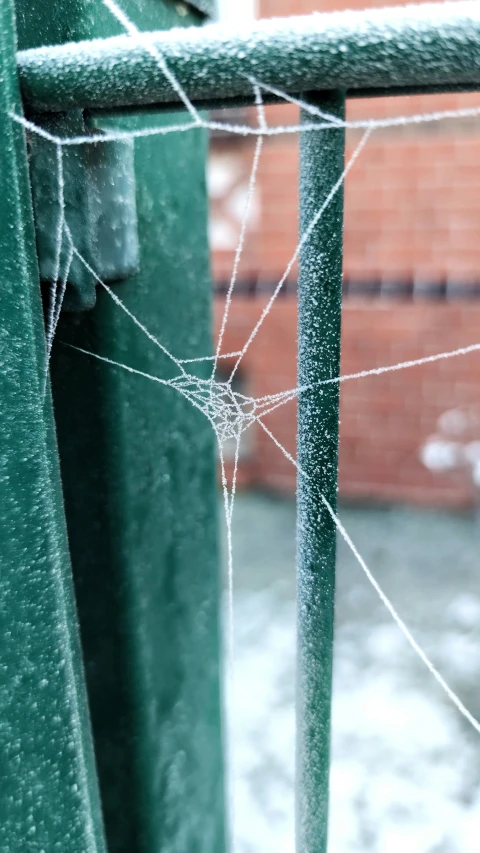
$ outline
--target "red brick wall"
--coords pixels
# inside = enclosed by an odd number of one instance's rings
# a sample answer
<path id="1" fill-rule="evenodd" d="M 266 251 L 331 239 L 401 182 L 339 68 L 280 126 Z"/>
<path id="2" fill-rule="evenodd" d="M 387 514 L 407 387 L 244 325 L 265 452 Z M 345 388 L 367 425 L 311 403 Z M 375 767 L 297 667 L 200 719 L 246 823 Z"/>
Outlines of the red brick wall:
<path id="1" fill-rule="evenodd" d="M 480 283 L 480 120 L 449 121 L 376 131 L 347 179 L 345 191 L 345 276 L 352 281 L 410 281 L 417 293 L 425 282 L 444 282 L 447 290 Z M 437 418 L 448 409 L 480 400 L 480 353 L 420 367 L 343 384 L 342 388 L 340 464 L 340 491 L 346 497 L 398 500 L 437 504 L 460 505 L 471 500 L 471 488 L 465 471 L 441 475 L 428 472 L 419 460 L 419 447 L 435 431 Z M 480 341 L 480 301 L 408 301 L 346 298 L 343 306 L 342 373 L 418 358 Z M 260 164 L 257 188 L 259 219 L 249 238 L 239 277 L 275 283 L 282 274 L 297 244 L 298 192 L 298 140 L 294 134 L 267 139 Z M 296 300 L 288 296 L 279 300 L 244 360 L 244 371 L 252 396 L 274 393 L 296 385 Z M 348 117 L 402 115 L 480 105 L 479 94 L 352 101 L 348 107 Z M 261 430 L 255 434 L 252 460 L 247 473 L 257 484 L 282 491 L 294 490 L 295 472 Z M 381 2 L 326 0 L 261 0 L 261 16 L 289 14 L 396 4 Z M 260 299 L 235 298 L 223 351 L 241 349 L 264 305 Z M 291 453 L 295 453 L 295 405 L 290 404 L 271 415 L 270 428 Z M 250 139 L 220 143 L 241 161 L 247 178 L 255 142 Z M 217 280 L 228 279 L 234 252 L 216 252 L 213 265 Z M 297 122 L 296 107 L 269 107 L 268 122 Z M 347 158 L 360 138 L 357 130 L 347 138 Z M 222 311 L 222 299 L 217 300 L 217 314 Z"/>
<path id="2" fill-rule="evenodd" d="M 471 502 L 472 490 L 465 472 L 434 474 L 426 470 L 419 457 L 421 447 L 437 428 L 437 419 L 446 410 L 479 402 L 480 351 L 471 354 L 390 373 L 347 381 L 341 385 L 340 492 L 343 497 L 410 501 L 424 504 L 460 506 Z M 399 301 L 393 304 L 382 300 L 349 300 L 344 305 L 341 373 L 347 374 L 433 355 L 444 349 L 452 350 L 480 341 L 480 303 L 437 304 Z M 276 303 L 241 363 L 248 396 L 260 397 L 296 387 L 296 299 L 287 297 Z M 241 470 L 241 481 L 289 493 L 295 490 L 295 469 L 260 428 L 253 428 L 252 457 Z M 233 301 L 223 351 L 236 351 L 242 349 L 267 300 L 239 298 Z M 265 422 L 276 438 L 295 456 L 296 404 L 288 403 L 265 418 Z M 217 331 L 224 303 L 219 299 L 216 304 Z"/>
<path id="3" fill-rule="evenodd" d="M 396 128 L 374 133 L 345 182 L 345 248 L 344 269 L 346 277 L 392 279 L 401 277 L 467 283 L 480 281 L 480 171 L 480 119 L 462 123 L 458 120 L 406 128 Z M 271 281 L 281 276 L 294 251 L 298 237 L 298 139 L 287 135 L 268 140 L 259 165 L 258 183 L 260 226 L 247 242 L 240 275 Z M 389 108 L 393 104 L 413 112 L 457 107 L 466 104 L 480 105 L 480 94 L 416 99 L 390 99 Z M 241 164 L 247 178 L 253 155 L 253 141 L 249 140 L 239 146 L 238 142 L 232 143 L 232 153 Z M 215 277 L 219 279 L 228 277 L 233 261 L 233 251 L 216 253 L 214 263 Z M 359 132 L 349 132 L 347 142 L 347 160 L 360 139 Z M 387 110 L 384 99 L 369 104 L 376 113 Z M 271 115 L 280 108 L 270 108 Z M 368 113 L 365 101 L 361 108 Z"/>
<path id="4" fill-rule="evenodd" d="M 332 12 L 344 9 L 360 10 L 368 8 L 378 8 L 403 5 L 409 5 L 398 0 L 257 0 L 258 17 L 264 18 L 269 17 L 278 17 L 290 15 L 308 14 L 312 12 Z M 434 2 L 434 0 L 415 0 L 415 5 L 428 2 Z"/>

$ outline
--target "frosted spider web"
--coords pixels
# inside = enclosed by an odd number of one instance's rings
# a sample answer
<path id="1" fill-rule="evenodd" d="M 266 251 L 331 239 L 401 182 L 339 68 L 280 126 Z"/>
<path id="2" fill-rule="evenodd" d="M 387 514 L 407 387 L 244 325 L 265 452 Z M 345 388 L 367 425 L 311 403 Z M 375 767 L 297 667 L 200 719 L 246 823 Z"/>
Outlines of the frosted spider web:
<path id="1" fill-rule="evenodd" d="M 456 119 L 480 117 L 480 106 L 381 119 L 343 121 L 260 80 L 250 78 L 257 112 L 257 126 L 207 120 L 201 116 L 153 43 L 150 34 L 141 33 L 114 0 L 101 0 L 131 38 L 153 57 L 187 111 L 191 121 L 136 130 L 109 130 L 68 138 L 59 137 L 19 115 L 11 114 L 12 118 L 30 132 L 38 135 L 55 146 L 59 210 L 56 234 L 54 270 L 46 321 L 46 388 L 50 357 L 72 261 L 76 258 L 153 345 L 162 351 L 178 371 L 173 379 L 165 379 L 79 347 L 73 347 L 86 355 L 175 390 L 206 417 L 216 436 L 220 462 L 228 556 L 228 644 L 227 652 L 228 670 L 232 681 L 234 672 L 233 620 L 234 561 L 232 531 L 241 437 L 252 426 L 260 427 L 296 469 L 300 477 L 308 477 L 295 459 L 264 423 L 265 416 L 311 389 L 312 385 L 301 386 L 278 393 L 255 398 L 236 392 L 232 383 L 244 356 L 260 330 L 297 260 L 300 252 L 344 182 L 375 130 Z M 188 132 L 195 128 L 217 130 L 236 135 L 257 137 L 239 238 L 214 355 L 185 359 L 175 356 L 127 307 L 117 293 L 104 282 L 76 247 L 65 214 L 63 159 L 63 149 L 67 146 L 91 145 L 109 141 Z M 305 229 L 285 270 L 244 345 L 238 352 L 221 353 L 245 241 L 248 222 L 252 207 L 259 164 L 265 137 L 341 129 L 362 129 L 363 134 L 341 175 Z M 453 705 L 479 735 L 480 724 L 449 685 L 419 644 L 379 584 L 326 497 L 322 496 L 322 500 L 338 531 L 381 601 L 411 647 Z M 466 355 L 480 350 L 479 342 L 458 349 L 327 379 L 317 384 L 341 383 Z M 297 124 L 268 126 L 263 104 L 263 93 L 273 94 L 282 101 L 294 104 L 316 120 Z M 210 378 L 203 380 L 191 372 L 190 365 L 202 361 L 212 363 Z M 233 473 L 228 483 L 224 447 L 228 440 L 234 445 Z M 228 380 L 217 379 L 218 364 L 225 359 L 234 362 Z M 66 261 L 62 264 L 62 251 L 66 245 Z"/>

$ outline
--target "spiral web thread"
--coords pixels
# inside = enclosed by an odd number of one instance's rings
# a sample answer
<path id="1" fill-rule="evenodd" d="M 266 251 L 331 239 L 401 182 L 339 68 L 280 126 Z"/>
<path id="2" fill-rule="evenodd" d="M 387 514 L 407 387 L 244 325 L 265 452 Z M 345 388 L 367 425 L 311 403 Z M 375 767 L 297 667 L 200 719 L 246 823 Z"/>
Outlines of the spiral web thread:
<path id="1" fill-rule="evenodd" d="M 138 29 L 113 0 L 101 0 L 131 38 L 153 57 L 184 105 L 192 121 L 134 131 L 111 131 L 67 138 L 58 137 L 19 115 L 11 114 L 12 118 L 30 132 L 40 136 L 55 146 L 56 153 L 59 214 L 56 230 L 55 265 L 46 327 L 47 364 L 45 382 L 48 378 L 48 366 L 71 264 L 74 257 L 84 266 L 115 303 L 176 368 L 176 376 L 168 380 L 133 368 L 104 356 L 76 347 L 82 353 L 177 391 L 207 418 L 216 436 L 220 462 L 227 540 L 228 564 L 228 667 L 232 680 L 234 660 L 233 635 L 233 561 L 232 526 L 241 438 L 244 432 L 255 425 L 262 429 L 297 470 L 300 477 L 307 476 L 290 453 L 284 448 L 263 421 L 264 417 L 310 389 L 311 385 L 292 388 L 279 393 L 256 398 L 244 395 L 235 390 L 232 381 L 244 356 L 261 328 L 296 261 L 303 245 L 308 241 L 324 212 L 340 189 L 375 129 L 474 117 L 480 117 L 480 106 L 384 119 L 344 121 L 261 81 L 251 78 L 257 113 L 257 127 L 206 120 L 201 117 L 149 36 Z M 96 273 L 75 246 L 65 215 L 63 160 L 63 147 L 187 132 L 195 127 L 257 137 L 245 206 L 215 354 L 192 359 L 181 359 L 170 352 L 125 305 L 117 294 Z M 316 131 L 363 128 L 364 133 L 339 179 L 332 188 L 302 235 L 285 271 L 241 350 L 230 353 L 221 352 L 242 254 L 264 140 L 267 136 Z M 368 567 L 333 508 L 323 495 L 323 501 L 337 528 L 368 580 L 409 644 L 458 711 L 480 735 L 480 725 L 447 683 L 419 645 Z M 455 350 L 328 379 L 317 384 L 341 383 L 388 372 L 408 369 L 439 360 L 466 355 L 480 350 L 479 342 Z M 315 121 L 283 126 L 268 127 L 262 100 L 262 92 L 272 93 L 286 102 L 295 104 L 314 117 Z M 201 361 L 213 363 L 210 378 L 201 380 L 188 367 Z M 227 480 L 224 446 L 228 440 L 234 447 L 233 473 L 229 484 Z M 234 362 L 229 378 L 222 382 L 216 378 L 218 365 L 224 358 Z M 63 246 L 67 245 L 66 260 L 61 270 L 61 259 Z"/>

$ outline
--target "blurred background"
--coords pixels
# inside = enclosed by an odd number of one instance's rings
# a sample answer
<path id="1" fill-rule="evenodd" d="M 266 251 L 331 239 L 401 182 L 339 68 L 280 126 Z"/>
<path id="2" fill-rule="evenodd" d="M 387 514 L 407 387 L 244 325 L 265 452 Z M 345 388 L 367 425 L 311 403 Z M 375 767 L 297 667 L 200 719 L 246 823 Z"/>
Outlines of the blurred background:
<path id="1" fill-rule="evenodd" d="M 421 644 L 473 713 L 480 716 L 480 502 L 480 352 L 392 373 L 348 382 L 341 387 L 340 515 L 368 564 Z M 480 342 L 480 146 L 479 119 L 455 119 L 376 130 L 346 181 L 342 373 L 351 373 L 453 350 Z M 399 633 L 345 548 L 339 544 L 332 755 L 331 850 L 337 853 L 480 853 L 480 744 L 477 736 L 446 701 Z M 239 468 L 240 493 L 234 514 L 235 620 L 235 689 L 229 703 L 229 740 L 233 772 L 232 788 L 237 853 L 293 851 L 295 620 L 295 469 L 262 431 L 245 433 Z M 253 206 L 223 348 L 224 353 L 241 349 L 293 253 L 298 239 L 298 136 L 290 134 L 265 139 Z M 213 256 L 217 333 L 220 326 L 246 199 L 255 138 L 220 134 L 212 137 L 208 177 L 211 203 L 210 238 Z M 296 273 L 295 269 L 243 361 L 236 389 L 254 397 L 296 387 Z M 222 19 L 231 21 L 400 4 L 382 0 L 221 0 Z M 480 105 L 479 93 L 349 101 L 347 118 L 401 116 Z M 265 422 L 290 453 L 295 454 L 296 410 L 294 401 L 272 413 Z M 269 124 L 297 124 L 299 111 L 291 105 L 266 108 Z M 358 143 L 360 130 L 347 132 L 347 158 Z M 256 123 L 255 113 L 244 109 L 234 119 Z"/>

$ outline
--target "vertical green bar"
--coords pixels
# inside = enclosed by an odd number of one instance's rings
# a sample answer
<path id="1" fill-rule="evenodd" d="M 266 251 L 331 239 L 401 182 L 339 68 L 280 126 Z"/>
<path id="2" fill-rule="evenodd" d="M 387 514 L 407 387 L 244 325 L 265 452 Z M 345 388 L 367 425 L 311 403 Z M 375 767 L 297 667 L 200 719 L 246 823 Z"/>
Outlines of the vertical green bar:
<path id="1" fill-rule="evenodd" d="M 168 380 L 179 371 L 99 286 L 94 310 L 61 316 L 52 354 L 52 386 L 68 529 L 107 842 L 109 853 L 224 853 L 225 844 L 220 689 L 219 572 L 214 434 L 206 418 L 177 392 L 64 346 L 71 344 Z M 207 140 L 204 130 L 135 140 L 136 197 L 140 248 L 139 273 L 112 286 L 119 298 L 176 357 L 203 358 L 211 352 L 211 286 L 206 228 L 208 212 L 205 175 Z M 47 15 L 41 0 L 22 0 L 19 7 L 24 47 L 121 33 L 121 26 L 100 1 L 48 2 Z M 184 4 L 155 0 L 122 0 L 120 5 L 141 30 L 200 24 L 204 19 Z M 130 129 L 181 122 L 178 112 L 175 116 L 131 117 L 123 120 Z M 211 363 L 201 361 L 196 373 L 208 379 Z"/>
<path id="2" fill-rule="evenodd" d="M 109 853 L 224 853 L 222 746 L 220 712 L 219 607 L 220 603 L 214 437 L 207 419 L 176 391 L 65 347 L 69 343 L 159 377 L 170 378 L 178 371 L 101 288 L 93 311 L 62 316 L 52 357 L 52 381 L 68 527 Z M 130 280 L 112 286 L 130 310 L 176 357 L 199 358 L 210 353 L 211 290 L 205 229 L 207 217 L 204 167 L 207 143 L 201 130 L 165 138 L 136 141 L 136 173 L 140 247 L 140 272 Z M 208 379 L 211 362 L 197 365 L 197 373 Z"/>
<path id="3" fill-rule="evenodd" d="M 334 612 L 336 537 L 335 525 L 322 499 L 323 494 L 334 510 L 336 506 L 339 408 L 339 386 L 335 383 L 321 386 L 322 381 L 339 375 L 340 356 L 343 221 L 343 191 L 339 188 L 301 249 L 299 283 L 298 385 L 313 387 L 299 394 L 298 419 L 298 461 L 301 472 L 298 478 L 298 677 L 297 732 L 297 853 L 327 853 L 330 722 Z M 301 139 L 300 172 L 300 235 L 304 234 L 342 174 L 344 166 L 344 129 L 304 132 Z M 319 109 L 344 119 L 344 97 L 338 92 L 307 96 Z M 311 123 L 312 114 L 304 114 L 303 119 Z"/>
<path id="4" fill-rule="evenodd" d="M 43 401 L 45 370 L 45 344 L 27 167 L 27 156 L 23 130 L 10 118 L 10 111 L 21 112 L 16 69 L 14 19 L 11 1 L 5 0 L 0 4 L 0 318 L 0 718 L 0 850 L 39 853 L 101 853 L 105 850 L 88 716 L 57 459 L 50 395 Z"/>

